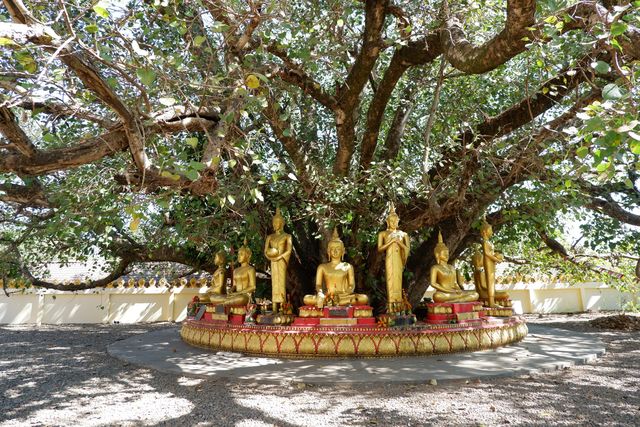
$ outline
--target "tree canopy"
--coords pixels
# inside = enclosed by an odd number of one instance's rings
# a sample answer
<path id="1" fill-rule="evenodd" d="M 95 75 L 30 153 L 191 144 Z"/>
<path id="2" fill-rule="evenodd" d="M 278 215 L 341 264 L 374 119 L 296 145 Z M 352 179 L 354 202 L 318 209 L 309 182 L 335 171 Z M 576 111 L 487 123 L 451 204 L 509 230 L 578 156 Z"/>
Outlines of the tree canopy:
<path id="1" fill-rule="evenodd" d="M 335 1 L 277 0 L 100 0 L 4 0 L 0 13 L 0 133 L 0 263 L 5 277 L 25 277 L 37 286 L 70 290 L 104 286 L 140 263 L 173 262 L 212 272 L 214 252 L 238 247 L 246 236 L 259 269 L 268 268 L 260 251 L 276 207 L 281 208 L 295 245 L 287 284 L 296 304 L 312 289 L 315 269 L 324 256 L 323 243 L 337 225 L 347 248 L 347 258 L 356 268 L 358 287 L 381 302 L 383 258 L 374 248 L 391 200 L 413 242 L 404 281 L 412 303 L 424 295 L 439 229 L 454 258 L 462 258 L 479 238 L 478 223 L 484 214 L 498 232 L 499 246 L 530 265 L 571 265 L 579 271 L 597 270 L 598 263 L 575 255 L 616 253 L 607 269 L 629 268 L 639 252 L 640 142 L 638 82 L 640 78 L 640 2 L 548 0 L 394 0 Z M 76 285 L 62 285 L 38 279 L 38 267 L 50 260 L 81 259 L 98 256 L 111 261 L 112 272 L 105 278 Z M 567 217 L 581 220 L 580 239 L 570 249 L 561 235 Z M 541 258 L 540 245 L 550 248 L 554 258 Z"/>

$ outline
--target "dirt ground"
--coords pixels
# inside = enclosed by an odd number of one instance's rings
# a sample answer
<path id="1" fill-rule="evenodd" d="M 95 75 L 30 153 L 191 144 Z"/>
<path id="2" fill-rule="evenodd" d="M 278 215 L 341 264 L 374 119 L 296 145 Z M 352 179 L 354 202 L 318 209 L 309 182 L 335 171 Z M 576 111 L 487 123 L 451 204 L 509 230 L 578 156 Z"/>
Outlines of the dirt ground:
<path id="1" fill-rule="evenodd" d="M 527 316 L 528 322 L 596 334 L 606 345 L 607 353 L 595 363 L 549 373 L 480 381 L 449 383 L 442 385 L 386 385 L 328 386 L 278 385 L 201 379 L 158 372 L 129 365 L 109 356 L 105 348 L 112 342 L 152 330 L 166 328 L 167 324 L 123 325 L 0 326 L 0 426 L 49 425 L 128 425 L 275 426 L 327 426 L 506 425 L 640 425 L 640 331 L 603 329 L 593 326 L 589 321 L 613 314 L 585 314 Z"/>

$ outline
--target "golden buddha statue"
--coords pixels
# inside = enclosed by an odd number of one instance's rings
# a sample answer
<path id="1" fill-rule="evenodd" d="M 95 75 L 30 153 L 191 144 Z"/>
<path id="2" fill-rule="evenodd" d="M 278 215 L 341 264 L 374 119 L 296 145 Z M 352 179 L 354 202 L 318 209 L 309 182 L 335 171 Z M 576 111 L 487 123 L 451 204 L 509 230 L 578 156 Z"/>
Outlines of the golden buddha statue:
<path id="1" fill-rule="evenodd" d="M 431 267 L 430 276 L 430 284 L 436 291 L 433 296 L 433 301 L 437 303 L 449 303 L 470 302 L 477 301 L 479 297 L 478 292 L 464 290 L 462 276 L 456 268 L 448 263 L 449 257 L 449 251 L 443 240 L 440 231 L 438 237 L 438 242 L 434 250 L 434 254 L 436 259 L 437 264 Z"/>
<path id="2" fill-rule="evenodd" d="M 389 312 L 393 312 L 403 304 L 402 285 L 402 280 L 403 272 L 410 250 L 410 242 L 408 234 L 398 229 L 399 219 L 392 202 L 387 220 L 387 229 L 378 234 L 378 252 L 386 252 L 385 267 L 385 274 L 387 290 L 387 300 Z"/>
<path id="3" fill-rule="evenodd" d="M 493 245 L 489 240 L 493 233 L 492 226 L 484 218 L 480 231 L 482 239 L 482 246 L 483 262 L 485 282 L 487 296 L 489 307 L 495 307 L 496 305 L 495 301 L 496 297 L 495 292 L 495 267 L 496 263 L 502 262 L 504 258 L 501 254 L 495 251 Z"/>
<path id="4" fill-rule="evenodd" d="M 234 305 L 246 305 L 251 301 L 252 295 L 256 288 L 256 275 L 255 268 L 249 264 L 252 253 L 250 249 L 246 246 L 247 242 L 245 238 L 244 245 L 238 249 L 238 261 L 241 265 L 233 271 L 233 285 L 226 295 L 211 295 L 209 299 L 211 303 L 215 304 Z"/>
<path id="5" fill-rule="evenodd" d="M 329 242 L 327 248 L 327 253 L 330 261 L 322 264 L 318 266 L 316 274 L 316 295 L 306 295 L 304 298 L 304 305 L 314 305 L 320 308 L 323 307 L 326 297 L 330 296 L 334 304 L 341 306 L 356 305 L 367 305 L 369 300 L 367 295 L 354 293 L 355 287 L 355 277 L 353 265 L 342 261 L 345 251 L 344 245 L 342 241 L 339 237 L 336 229 L 334 229 L 332 238 Z"/>
<path id="6" fill-rule="evenodd" d="M 217 296 L 224 295 L 226 290 L 226 254 L 222 251 L 220 251 L 215 254 L 214 259 L 214 264 L 218 267 L 213 274 L 212 279 L 212 284 L 209 290 L 204 296 L 200 296 L 200 300 L 203 302 L 210 302 L 212 296 Z"/>
<path id="7" fill-rule="evenodd" d="M 484 256 L 481 250 L 476 247 L 472 257 L 472 262 L 475 288 L 479 295 L 481 300 L 490 301 L 489 295 L 489 291 L 487 287 L 487 280 L 484 265 Z M 508 293 L 505 291 L 495 291 L 495 284 L 493 290 L 494 301 L 499 300 L 505 301 L 509 299 Z"/>
<path id="8" fill-rule="evenodd" d="M 292 240 L 291 236 L 283 231 L 284 220 L 278 207 L 272 221 L 274 233 L 268 235 L 265 242 L 264 253 L 265 257 L 271 262 L 271 272 L 272 294 L 273 312 L 281 311 L 283 303 L 286 303 L 286 280 L 287 268 L 292 250 Z"/>

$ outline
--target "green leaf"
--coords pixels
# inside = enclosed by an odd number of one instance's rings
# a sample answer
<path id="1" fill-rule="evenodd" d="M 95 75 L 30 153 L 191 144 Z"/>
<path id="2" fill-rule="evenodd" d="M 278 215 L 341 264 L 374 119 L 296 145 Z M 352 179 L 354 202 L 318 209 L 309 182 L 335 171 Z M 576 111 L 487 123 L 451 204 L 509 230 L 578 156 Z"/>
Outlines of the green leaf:
<path id="1" fill-rule="evenodd" d="M 634 140 L 630 142 L 631 151 L 633 154 L 640 155 L 640 141 Z"/>
<path id="2" fill-rule="evenodd" d="M 192 161 L 189 163 L 189 167 L 194 170 L 199 171 L 204 170 L 206 166 L 202 163 L 200 162 Z"/>
<path id="3" fill-rule="evenodd" d="M 215 21 L 217 22 L 214 22 L 211 28 L 211 31 L 218 33 L 221 33 L 227 31 L 229 28 L 229 26 L 221 22 Z"/>
<path id="4" fill-rule="evenodd" d="M 88 33 L 94 34 L 98 32 L 99 31 L 99 27 L 95 24 L 89 24 L 91 25 L 87 25 L 86 28 L 85 28 Z"/>
<path id="5" fill-rule="evenodd" d="M 604 129 L 605 124 L 603 120 L 599 117 L 598 118 L 597 116 L 590 119 L 585 122 L 585 128 L 583 129 L 583 133 L 589 133 L 597 131 Z"/>
<path id="6" fill-rule="evenodd" d="M 576 151 L 576 155 L 580 158 L 585 158 L 589 152 L 588 147 L 584 146 L 580 146 Z"/>
<path id="7" fill-rule="evenodd" d="M 45 133 L 42 139 L 46 142 L 52 143 L 56 141 L 56 136 L 50 133 Z"/>
<path id="8" fill-rule="evenodd" d="M 174 174 L 168 171 L 162 171 L 161 174 L 162 177 L 169 178 L 175 181 L 178 181 L 180 178 L 180 176 L 176 174 Z"/>
<path id="9" fill-rule="evenodd" d="M 108 19 L 110 15 L 108 10 L 102 6 L 99 3 L 92 8 L 95 13 L 102 18 L 107 19 Z"/>
<path id="10" fill-rule="evenodd" d="M 231 195 L 227 195 L 227 199 L 230 204 L 233 205 L 234 205 L 236 201 L 234 197 Z"/>
<path id="11" fill-rule="evenodd" d="M 201 35 L 194 37 L 194 45 L 195 47 L 199 47 L 206 41 L 206 37 Z"/>
<path id="12" fill-rule="evenodd" d="M 144 85 L 149 87 L 150 86 L 154 83 L 156 77 L 156 73 L 151 69 L 141 68 L 136 71 L 137 76 L 139 77 L 141 81 Z"/>
<path id="13" fill-rule="evenodd" d="M 623 98 L 625 95 L 622 88 L 612 83 L 605 86 L 602 91 L 603 98 L 606 100 L 617 100 Z"/>
<path id="14" fill-rule="evenodd" d="M 0 37 L 0 46 L 17 46 L 17 42 L 16 44 L 12 39 L 4 37 Z"/>
<path id="15" fill-rule="evenodd" d="M 602 162 L 596 167 L 596 171 L 601 173 L 608 169 L 611 165 L 611 163 L 609 162 Z"/>
<path id="16" fill-rule="evenodd" d="M 611 69 L 610 65 L 607 63 L 603 61 L 598 61 L 591 64 L 591 65 L 597 73 L 602 74 L 608 74 Z"/>
<path id="17" fill-rule="evenodd" d="M 199 178 L 199 174 L 196 170 L 190 169 L 188 169 L 185 173 L 185 175 L 189 180 L 194 181 L 198 179 Z"/>
<path id="18" fill-rule="evenodd" d="M 195 149 L 197 146 L 199 141 L 197 137 L 189 137 L 185 139 L 185 142 L 190 146 Z"/>
<path id="19" fill-rule="evenodd" d="M 617 21 L 617 22 L 612 23 L 610 28 L 610 32 L 612 36 L 618 36 L 622 34 L 627 30 L 628 26 L 625 22 L 621 21 Z"/>

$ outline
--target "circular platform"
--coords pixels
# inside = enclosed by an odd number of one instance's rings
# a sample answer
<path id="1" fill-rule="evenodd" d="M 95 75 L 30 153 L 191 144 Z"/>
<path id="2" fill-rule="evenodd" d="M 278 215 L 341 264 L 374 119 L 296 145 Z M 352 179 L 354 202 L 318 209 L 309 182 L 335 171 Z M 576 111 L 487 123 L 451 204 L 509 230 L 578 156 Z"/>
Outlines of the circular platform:
<path id="1" fill-rule="evenodd" d="M 310 384 L 369 383 L 424 383 L 431 380 L 446 381 L 521 375 L 537 372 L 554 370 L 591 361 L 605 352 L 604 345 L 598 337 L 591 334 L 534 325 L 529 325 L 529 333 L 526 338 L 518 343 L 484 351 L 467 352 L 427 357 L 380 358 L 358 359 L 307 359 L 297 360 L 247 356 L 236 353 L 211 351 L 193 347 L 182 342 L 177 327 L 146 333 L 113 343 L 108 348 L 109 354 L 125 362 L 165 372 L 207 378 L 272 383 L 300 382 Z"/>
<path id="2" fill-rule="evenodd" d="M 493 318 L 472 324 L 416 325 L 404 328 L 369 327 L 312 327 L 249 325 L 237 325 L 204 321 L 187 320 L 183 322 L 180 334 L 185 342 L 191 345 L 216 350 L 235 352 L 252 355 L 294 358 L 323 357 L 387 357 L 412 356 L 480 350 L 498 347 L 519 341 L 527 335 L 527 327 L 524 319 L 518 316 L 513 316 L 508 318 Z"/>

